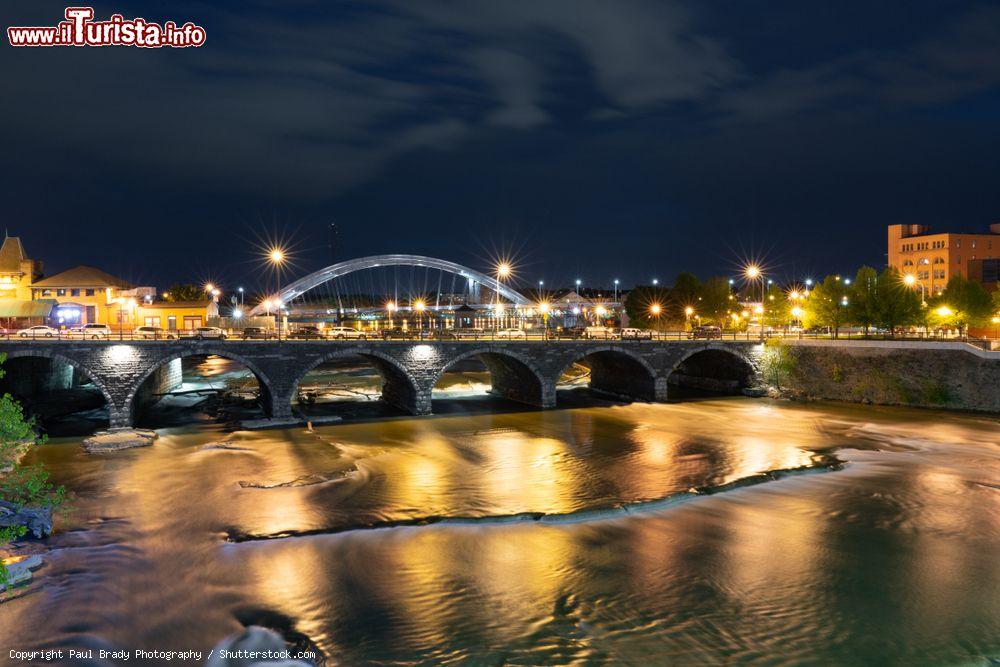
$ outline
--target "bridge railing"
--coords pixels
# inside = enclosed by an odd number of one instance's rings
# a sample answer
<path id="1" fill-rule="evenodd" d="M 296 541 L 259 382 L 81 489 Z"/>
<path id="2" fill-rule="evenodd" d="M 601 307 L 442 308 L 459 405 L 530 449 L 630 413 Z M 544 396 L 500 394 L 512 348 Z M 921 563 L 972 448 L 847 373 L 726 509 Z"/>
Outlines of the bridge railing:
<path id="1" fill-rule="evenodd" d="M 634 341 L 759 341 L 767 339 L 806 339 L 913 341 L 962 341 L 990 351 L 996 340 L 964 336 L 951 332 L 920 331 L 895 333 L 851 330 L 834 332 L 824 331 L 735 331 L 702 330 L 686 331 L 643 331 L 623 334 L 616 331 L 510 330 L 459 331 L 446 329 L 378 332 L 374 331 L 338 332 L 328 335 L 315 331 L 237 330 L 217 330 L 213 332 L 200 332 L 193 330 L 153 332 L 115 331 L 106 332 L 28 329 L 0 331 L 0 340 L 33 342 L 126 341 L 130 342 L 204 340 L 227 341 L 257 341 L 261 342 L 290 341 L 422 341 L 483 342 L 534 341 L 540 343 L 585 340 Z"/>

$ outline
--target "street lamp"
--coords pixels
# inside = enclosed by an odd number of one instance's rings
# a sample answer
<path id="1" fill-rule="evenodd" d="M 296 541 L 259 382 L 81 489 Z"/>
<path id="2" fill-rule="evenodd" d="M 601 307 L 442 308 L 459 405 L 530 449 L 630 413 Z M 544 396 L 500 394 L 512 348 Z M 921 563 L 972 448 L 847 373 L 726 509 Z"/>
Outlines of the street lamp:
<path id="1" fill-rule="evenodd" d="M 617 303 L 618 299 L 618 295 L 619 279 L 614 279 L 614 302 Z"/>
<path id="2" fill-rule="evenodd" d="M 393 326 L 393 311 L 397 309 L 395 302 L 391 301 L 387 302 L 385 307 L 389 317 L 389 325 L 391 329 Z"/>
<path id="3" fill-rule="evenodd" d="M 272 247 L 268 252 L 268 261 L 273 265 L 275 273 L 277 285 L 278 304 L 277 321 L 277 335 L 279 342 L 281 339 L 281 318 L 282 320 L 280 296 L 281 291 L 280 284 L 281 280 L 280 271 L 282 264 L 285 259 L 285 252 L 279 247 Z"/>
<path id="4" fill-rule="evenodd" d="M 544 301 L 539 303 L 538 309 L 542 316 L 543 320 L 543 327 L 546 340 L 547 338 L 548 316 L 550 308 L 549 303 Z"/>
<path id="5" fill-rule="evenodd" d="M 244 288 L 242 287 L 238 287 L 239 298 L 240 300 L 240 305 L 243 306 L 244 304 Z"/>
<path id="6" fill-rule="evenodd" d="M 761 283 L 761 302 L 759 322 L 760 330 L 760 337 L 763 342 L 764 336 L 763 307 L 764 301 L 765 282 L 760 267 L 754 264 L 750 264 L 745 269 L 744 274 L 749 281 L 754 281 L 759 279 Z"/>
<path id="7" fill-rule="evenodd" d="M 657 278 L 653 278 L 652 280 L 652 284 L 653 286 L 657 286 L 659 282 Z"/>
<path id="8" fill-rule="evenodd" d="M 423 299 L 417 299 L 413 304 L 413 308 L 418 314 L 418 327 L 422 332 L 423 326 L 423 313 L 426 307 L 425 303 Z"/>

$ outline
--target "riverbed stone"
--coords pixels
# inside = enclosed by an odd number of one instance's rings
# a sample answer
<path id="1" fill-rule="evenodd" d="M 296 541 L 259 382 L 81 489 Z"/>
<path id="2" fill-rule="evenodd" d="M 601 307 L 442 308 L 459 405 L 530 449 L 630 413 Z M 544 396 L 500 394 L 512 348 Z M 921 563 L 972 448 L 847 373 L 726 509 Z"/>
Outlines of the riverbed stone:
<path id="1" fill-rule="evenodd" d="M 150 446 L 158 437 L 155 431 L 142 429 L 116 429 L 98 432 L 82 441 L 82 448 L 89 453 L 98 453 L 115 451 L 132 448 Z"/>
<path id="2" fill-rule="evenodd" d="M 233 653 L 240 652 L 247 654 L 270 652 L 275 655 L 289 650 L 283 638 L 277 632 L 258 626 L 250 626 L 240 633 L 228 636 L 217 644 L 212 652 L 212 656 L 206 662 L 206 667 L 253 667 L 257 666 L 278 667 L 311 667 L 314 663 L 301 660 L 257 660 L 247 657 L 234 657 Z"/>
<path id="3" fill-rule="evenodd" d="M 52 513 L 50 507 L 21 507 L 11 502 L 0 500 L 0 528 L 18 526 L 23 526 L 27 528 L 29 534 L 35 538 L 40 539 L 52 533 Z"/>

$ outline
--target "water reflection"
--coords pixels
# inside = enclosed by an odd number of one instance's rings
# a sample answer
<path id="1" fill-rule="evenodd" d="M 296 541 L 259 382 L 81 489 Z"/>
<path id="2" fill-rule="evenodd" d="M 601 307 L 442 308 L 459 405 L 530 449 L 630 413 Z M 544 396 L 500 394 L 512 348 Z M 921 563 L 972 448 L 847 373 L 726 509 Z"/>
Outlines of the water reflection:
<path id="1" fill-rule="evenodd" d="M 69 441 L 41 448 L 36 456 L 77 494 L 75 513 L 63 520 L 36 592 L 0 605 L 0 636 L 19 636 L 32 646 L 205 647 L 251 618 L 284 618 L 338 664 L 380 663 L 818 663 L 951 663 L 1000 655 L 1000 598 L 998 461 L 995 420 L 903 410 L 726 399 L 686 403 L 386 421 L 282 432 L 165 431 L 154 448 L 88 458 Z M 714 487 L 769 471 L 813 465 L 834 447 L 849 464 L 842 472 L 798 476 L 625 517 L 607 509 L 683 493 L 691 487 Z M 562 523 L 490 523 L 520 513 L 566 515 Z M 464 523 L 368 528 L 459 517 Z M 227 535 L 269 539 L 226 542 Z"/>

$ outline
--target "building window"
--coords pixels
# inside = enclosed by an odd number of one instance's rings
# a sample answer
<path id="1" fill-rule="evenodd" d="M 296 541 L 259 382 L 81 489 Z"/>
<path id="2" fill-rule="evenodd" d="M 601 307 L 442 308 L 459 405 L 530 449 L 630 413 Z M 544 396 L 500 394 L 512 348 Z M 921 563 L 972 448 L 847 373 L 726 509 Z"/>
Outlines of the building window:
<path id="1" fill-rule="evenodd" d="M 41 291 L 41 295 L 44 297 L 50 297 L 51 295 L 51 290 L 47 289 L 45 289 Z"/>
<path id="2" fill-rule="evenodd" d="M 150 327 L 160 327 L 160 323 L 161 319 L 159 316 L 148 316 L 144 318 L 144 325 Z"/>
<path id="3" fill-rule="evenodd" d="M 903 266 L 913 266 L 913 264 L 912 260 L 908 259 L 907 259 L 903 261 Z"/>
<path id="4" fill-rule="evenodd" d="M 956 248 L 961 248 L 961 241 L 962 240 L 958 239 L 956 241 Z"/>
<path id="5" fill-rule="evenodd" d="M 86 289 L 85 291 L 85 295 L 89 297 L 93 297 L 95 294 L 95 290 L 93 289 Z"/>
<path id="6" fill-rule="evenodd" d="M 977 244 L 976 240 L 972 240 L 971 243 L 971 248 L 975 249 Z"/>
<path id="7" fill-rule="evenodd" d="M 80 290 L 78 289 L 71 289 L 70 291 L 70 295 L 74 297 L 76 297 L 80 296 Z"/>
<path id="8" fill-rule="evenodd" d="M 199 316 L 184 316 L 183 323 L 184 321 L 184 328 L 189 330 L 197 328 L 202 326 L 202 318 Z"/>
<path id="9" fill-rule="evenodd" d="M 168 329 L 171 331 L 177 331 L 177 320 L 176 316 L 168 316 L 167 319 Z"/>
<path id="10" fill-rule="evenodd" d="M 66 290 L 64 289 L 57 289 L 56 295 L 57 297 L 66 296 Z"/>

